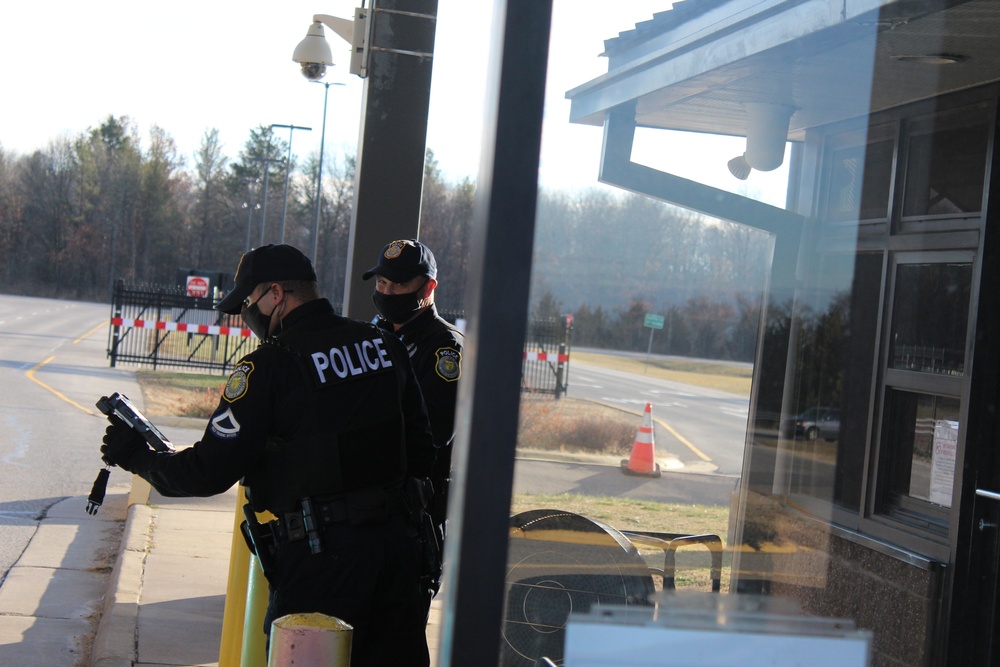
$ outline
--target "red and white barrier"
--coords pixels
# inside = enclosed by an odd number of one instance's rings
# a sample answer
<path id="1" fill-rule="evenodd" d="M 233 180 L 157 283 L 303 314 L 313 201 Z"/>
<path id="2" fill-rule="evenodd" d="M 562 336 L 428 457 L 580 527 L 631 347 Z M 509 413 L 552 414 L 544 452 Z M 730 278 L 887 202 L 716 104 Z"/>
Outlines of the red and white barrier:
<path id="1" fill-rule="evenodd" d="M 524 360 L 533 361 L 544 361 L 565 363 L 569 361 L 569 355 L 565 354 L 538 352 L 524 352 Z"/>
<path id="2" fill-rule="evenodd" d="M 127 319 L 116 317 L 111 319 L 112 326 L 121 327 L 143 328 L 212 335 L 249 337 L 253 336 L 252 330 L 245 328 L 208 325 L 179 322 L 171 322 L 137 319 Z"/>

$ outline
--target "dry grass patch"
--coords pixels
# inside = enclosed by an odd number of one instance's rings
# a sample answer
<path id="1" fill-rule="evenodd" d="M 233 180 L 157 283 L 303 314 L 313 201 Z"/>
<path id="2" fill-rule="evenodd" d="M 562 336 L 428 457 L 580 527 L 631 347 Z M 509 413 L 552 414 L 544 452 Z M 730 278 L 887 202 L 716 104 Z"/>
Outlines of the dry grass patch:
<path id="1" fill-rule="evenodd" d="M 628 455 L 634 442 L 641 416 L 588 401 L 565 398 L 557 400 L 549 398 L 525 398 L 521 403 L 518 439 L 518 449 L 552 451 L 567 453 L 600 454 L 617 456 Z"/>
<path id="2" fill-rule="evenodd" d="M 226 378 L 214 375 L 191 373 L 141 370 L 137 372 L 136 378 L 142 390 L 144 410 L 148 416 L 170 416 L 200 418 L 209 418 L 217 406 L 226 382 Z"/>

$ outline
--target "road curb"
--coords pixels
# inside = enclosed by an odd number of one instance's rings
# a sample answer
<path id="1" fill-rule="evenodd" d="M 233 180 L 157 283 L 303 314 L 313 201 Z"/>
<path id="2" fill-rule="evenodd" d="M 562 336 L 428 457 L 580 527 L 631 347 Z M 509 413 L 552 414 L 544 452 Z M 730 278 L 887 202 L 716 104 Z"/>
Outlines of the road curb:
<path id="1" fill-rule="evenodd" d="M 137 659 L 137 620 L 145 560 L 148 549 L 154 510 L 145 505 L 130 505 L 120 548 L 104 600 L 104 609 L 93 644 L 91 664 L 95 667 L 132 667 Z"/>

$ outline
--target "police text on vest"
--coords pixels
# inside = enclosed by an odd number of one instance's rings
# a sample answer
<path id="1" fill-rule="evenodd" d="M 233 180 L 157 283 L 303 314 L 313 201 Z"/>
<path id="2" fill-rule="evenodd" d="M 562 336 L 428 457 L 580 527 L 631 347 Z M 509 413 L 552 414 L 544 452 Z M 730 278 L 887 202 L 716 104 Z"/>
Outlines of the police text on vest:
<path id="1" fill-rule="evenodd" d="M 331 370 L 339 379 L 345 379 L 351 376 L 357 376 L 368 372 L 383 370 L 392 367 L 392 362 L 383 346 L 383 338 L 377 338 L 372 340 L 365 340 L 338 347 L 333 347 L 327 352 L 315 352 L 311 356 L 321 384 L 328 381 L 326 371 Z"/>

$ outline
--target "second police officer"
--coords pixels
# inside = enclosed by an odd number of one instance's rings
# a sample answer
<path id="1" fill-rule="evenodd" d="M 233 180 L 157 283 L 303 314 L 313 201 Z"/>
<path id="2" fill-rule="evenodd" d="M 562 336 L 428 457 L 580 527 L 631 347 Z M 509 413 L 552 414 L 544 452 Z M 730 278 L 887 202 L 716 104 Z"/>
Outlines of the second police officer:
<path id="1" fill-rule="evenodd" d="M 375 279 L 372 299 L 379 313 L 378 326 L 395 333 L 405 345 L 423 394 L 437 451 L 437 457 L 433 474 L 434 497 L 431 514 L 441 540 L 445 534 L 447 493 L 450 477 L 451 452 L 455 434 L 454 423 L 458 381 L 461 376 L 462 353 L 464 341 L 463 332 L 439 316 L 435 303 L 435 290 L 438 285 L 437 263 L 434 254 L 425 244 L 413 239 L 392 241 L 383 248 L 375 265 L 361 276 L 364 280 Z"/>

